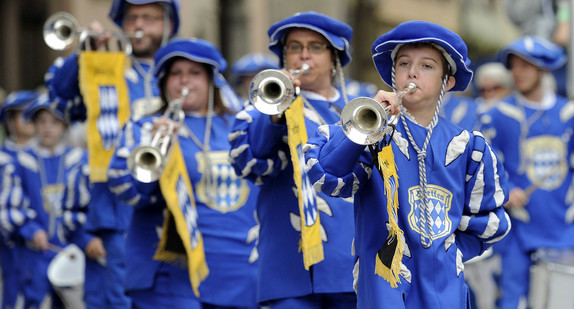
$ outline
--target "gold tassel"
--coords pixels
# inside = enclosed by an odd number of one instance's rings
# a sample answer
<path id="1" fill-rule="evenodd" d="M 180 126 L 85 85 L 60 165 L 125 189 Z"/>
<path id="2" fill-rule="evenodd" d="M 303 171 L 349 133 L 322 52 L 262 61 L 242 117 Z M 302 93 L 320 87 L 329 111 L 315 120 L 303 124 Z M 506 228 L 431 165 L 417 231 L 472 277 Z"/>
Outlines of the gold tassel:
<path id="1" fill-rule="evenodd" d="M 398 225 L 397 221 L 398 201 L 398 177 L 397 170 L 390 142 L 388 145 L 384 146 L 378 155 L 379 168 L 383 176 L 384 188 L 387 199 L 387 212 L 389 220 L 389 236 L 377 254 L 376 261 L 375 273 L 383 278 L 390 283 L 391 287 L 397 288 L 400 281 L 400 269 L 403 253 L 403 232 Z"/>

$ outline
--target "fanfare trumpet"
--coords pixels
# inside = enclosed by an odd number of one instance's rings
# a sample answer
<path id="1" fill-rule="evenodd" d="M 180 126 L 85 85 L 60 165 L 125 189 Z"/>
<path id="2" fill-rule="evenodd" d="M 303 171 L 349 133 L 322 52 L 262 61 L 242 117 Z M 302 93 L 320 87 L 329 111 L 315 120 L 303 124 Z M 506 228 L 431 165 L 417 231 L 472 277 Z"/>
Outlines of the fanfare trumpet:
<path id="1" fill-rule="evenodd" d="M 380 103 L 373 99 L 365 97 L 359 97 L 350 101 L 343 109 L 341 115 L 341 125 L 344 132 L 350 140 L 358 144 L 365 145 L 373 144 L 383 139 L 390 132 L 394 129 L 388 124 L 396 122 L 397 116 L 393 116 L 389 118 L 389 113 L 390 107 L 383 107 Z M 401 104 L 403 96 L 409 93 L 413 93 L 416 89 L 415 83 L 409 83 L 405 88 L 398 93 L 398 102 Z"/>
<path id="2" fill-rule="evenodd" d="M 172 138 L 177 138 L 177 129 L 183 123 L 184 115 L 182 108 L 182 104 L 189 92 L 189 88 L 184 88 L 180 98 L 170 101 L 166 110 L 162 116 L 170 120 L 169 125 L 158 127 L 149 145 L 141 145 L 132 150 L 127 161 L 127 166 L 133 177 L 140 182 L 147 183 L 153 182 L 159 179 L 162 174 L 168 159 Z M 173 124 L 177 124 L 177 127 Z"/>
<path id="3" fill-rule="evenodd" d="M 88 29 L 80 29 L 79 24 L 75 17 L 66 12 L 57 12 L 49 17 L 45 22 L 43 28 L 43 37 L 46 44 L 53 50 L 62 50 L 66 49 L 73 44 L 77 39 L 81 46 L 88 37 L 100 37 L 107 36 L 115 38 L 118 42 L 119 48 L 129 55 L 132 51 L 132 47 L 129 38 L 141 38 L 145 35 L 141 30 L 129 36 L 118 32 L 104 33 L 95 32 Z M 85 45 L 89 47 L 90 43 Z"/>
<path id="4" fill-rule="evenodd" d="M 265 114 L 272 115 L 278 115 L 285 111 L 294 100 L 300 90 L 296 89 L 288 76 L 280 70 L 268 69 L 260 72 L 253 78 L 249 91 L 251 101 L 254 105 L 256 109 Z M 300 69 L 292 70 L 288 72 L 296 78 L 300 75 L 308 72 L 310 68 L 308 64 L 304 63 Z"/>

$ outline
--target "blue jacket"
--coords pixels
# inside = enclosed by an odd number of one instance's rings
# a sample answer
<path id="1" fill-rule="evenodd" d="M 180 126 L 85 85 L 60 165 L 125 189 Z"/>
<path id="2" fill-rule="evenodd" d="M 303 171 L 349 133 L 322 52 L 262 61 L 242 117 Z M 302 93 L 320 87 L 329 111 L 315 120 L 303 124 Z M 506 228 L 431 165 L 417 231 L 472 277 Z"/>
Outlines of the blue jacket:
<path id="1" fill-rule="evenodd" d="M 495 242 L 504 237 L 510 228 L 510 221 L 501 205 L 506 201 L 507 185 L 504 169 L 482 136 L 477 132 L 471 133 L 440 118 L 432 134 L 426 156 L 427 186 L 432 226 L 432 245 L 425 249 L 421 243 L 419 176 L 417 154 L 406 138 L 403 122 L 399 121 L 391 143 L 398 173 L 398 204 L 397 223 L 405 235 L 401 238 L 404 248 L 398 288 L 392 288 L 389 283 L 375 273 L 375 258 L 388 236 L 386 224 L 389 220 L 387 212 L 386 197 L 382 178 L 372 163 L 371 155 L 364 146 L 355 144 L 345 136 L 340 126 L 324 126 L 308 141 L 306 159 L 309 176 L 315 188 L 326 194 L 345 198 L 355 193 L 355 245 L 359 267 L 357 292 L 358 308 L 468 308 L 468 289 L 464 281 L 462 262 L 480 254 Z M 422 147 L 428 130 L 407 119 L 407 123 L 418 146 Z"/>

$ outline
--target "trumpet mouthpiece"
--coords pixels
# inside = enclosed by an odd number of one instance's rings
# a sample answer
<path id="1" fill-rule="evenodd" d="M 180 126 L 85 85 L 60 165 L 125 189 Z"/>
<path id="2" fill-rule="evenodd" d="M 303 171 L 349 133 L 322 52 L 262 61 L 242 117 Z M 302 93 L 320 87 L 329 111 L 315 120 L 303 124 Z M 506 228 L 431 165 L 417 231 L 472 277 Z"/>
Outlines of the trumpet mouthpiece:
<path id="1" fill-rule="evenodd" d="M 135 32 L 133 36 L 133 38 L 138 39 L 140 39 L 144 37 L 144 32 L 141 30 L 139 30 Z"/>
<path id="2" fill-rule="evenodd" d="M 416 90 L 416 85 L 413 83 L 409 83 L 406 88 L 407 93 L 411 94 L 415 92 Z"/>

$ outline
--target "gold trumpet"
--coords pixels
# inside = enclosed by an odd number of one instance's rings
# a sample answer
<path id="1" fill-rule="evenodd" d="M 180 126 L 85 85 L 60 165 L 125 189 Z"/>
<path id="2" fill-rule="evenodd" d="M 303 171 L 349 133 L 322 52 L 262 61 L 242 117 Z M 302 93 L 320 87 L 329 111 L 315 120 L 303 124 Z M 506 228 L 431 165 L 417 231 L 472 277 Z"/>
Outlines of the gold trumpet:
<path id="1" fill-rule="evenodd" d="M 290 105 L 299 93 L 299 87 L 295 88 L 289 76 L 280 70 L 268 69 L 260 72 L 254 77 L 250 85 L 249 93 L 251 101 L 254 105 L 256 109 L 265 114 L 272 115 L 277 115 L 283 113 Z M 304 63 L 300 69 L 290 70 L 289 73 L 296 78 L 299 76 L 308 72 L 310 68 L 308 64 Z"/>
<path id="2" fill-rule="evenodd" d="M 390 107 L 383 107 L 380 103 L 373 99 L 365 97 L 359 97 L 350 101 L 343 109 L 341 115 L 341 126 L 344 132 L 350 140 L 357 144 L 364 145 L 368 145 L 373 144 L 383 139 L 385 135 L 389 134 L 394 128 L 389 124 L 394 124 L 399 116 L 389 116 Z M 416 86 L 414 83 L 409 83 L 405 88 L 398 93 L 398 101 L 400 106 L 403 96 L 409 93 L 414 93 Z"/>
<path id="3" fill-rule="evenodd" d="M 46 44 L 53 50 L 65 50 L 75 42 L 78 41 L 82 46 L 87 38 L 92 37 L 91 38 L 108 36 L 114 38 L 118 41 L 119 49 L 124 51 L 128 56 L 132 51 L 132 46 L 128 38 L 141 38 L 145 35 L 141 30 L 136 32 L 132 35 L 127 35 L 119 32 L 103 33 L 95 32 L 88 29 L 80 29 L 79 24 L 76 18 L 67 12 L 57 12 L 49 17 L 44 24 L 43 29 L 43 37 Z M 90 43 L 85 45 L 89 48 Z"/>
<path id="4" fill-rule="evenodd" d="M 127 166 L 133 177 L 140 182 L 147 183 L 153 182 L 159 179 L 163 172 L 168 159 L 173 138 L 177 138 L 177 130 L 183 122 L 185 116 L 182 107 L 183 102 L 189 93 L 189 88 L 183 88 L 180 98 L 170 101 L 166 110 L 162 116 L 170 120 L 169 125 L 159 127 L 154 135 L 149 145 L 141 145 L 132 150 L 127 160 Z"/>

